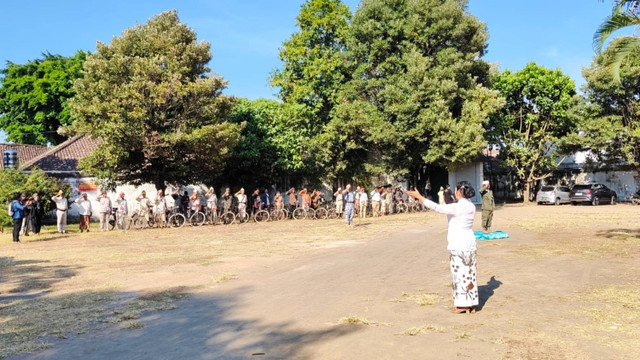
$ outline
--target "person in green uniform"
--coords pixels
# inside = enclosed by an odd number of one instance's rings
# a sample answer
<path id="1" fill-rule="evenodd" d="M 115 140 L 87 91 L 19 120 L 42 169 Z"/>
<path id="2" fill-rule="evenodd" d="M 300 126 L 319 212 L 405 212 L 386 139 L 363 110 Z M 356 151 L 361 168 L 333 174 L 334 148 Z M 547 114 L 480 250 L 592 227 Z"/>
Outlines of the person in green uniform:
<path id="1" fill-rule="evenodd" d="M 489 181 L 483 181 L 480 193 L 482 197 L 482 227 L 484 232 L 489 232 L 492 224 L 493 213 L 495 208 L 495 203 L 493 194 L 490 189 L 490 185 Z"/>

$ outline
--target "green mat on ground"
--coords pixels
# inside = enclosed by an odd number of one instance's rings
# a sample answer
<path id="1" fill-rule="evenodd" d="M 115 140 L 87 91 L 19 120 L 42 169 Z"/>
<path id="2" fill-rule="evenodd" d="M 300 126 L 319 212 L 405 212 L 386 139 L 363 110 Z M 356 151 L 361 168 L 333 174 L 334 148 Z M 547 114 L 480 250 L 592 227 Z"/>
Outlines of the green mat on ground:
<path id="1" fill-rule="evenodd" d="M 491 240 L 507 238 L 509 237 L 507 233 L 502 231 L 497 231 L 489 233 L 485 233 L 481 231 L 475 231 L 474 234 L 476 238 L 476 240 Z"/>

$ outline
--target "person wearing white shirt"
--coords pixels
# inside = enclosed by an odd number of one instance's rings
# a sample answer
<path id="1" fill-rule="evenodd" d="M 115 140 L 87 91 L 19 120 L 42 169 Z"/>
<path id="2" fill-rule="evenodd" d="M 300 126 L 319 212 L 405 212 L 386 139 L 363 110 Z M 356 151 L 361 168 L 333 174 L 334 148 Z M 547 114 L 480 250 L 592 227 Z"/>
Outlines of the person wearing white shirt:
<path id="1" fill-rule="evenodd" d="M 63 234 L 67 231 L 65 230 L 67 222 L 68 202 L 61 189 L 56 195 L 52 197 L 52 199 L 56 205 L 57 229 L 58 232 Z"/>
<path id="2" fill-rule="evenodd" d="M 152 206 L 151 200 L 147 197 L 146 196 L 146 191 L 142 190 L 141 195 L 136 198 L 137 203 L 138 201 L 140 214 L 143 224 L 143 226 L 147 229 L 148 225 L 150 217 L 150 213 Z"/>
<path id="3" fill-rule="evenodd" d="M 479 304 L 476 267 L 476 239 L 472 227 L 476 211 L 476 207 L 469 199 L 475 196 L 475 190 L 468 182 L 463 181 L 457 184 L 455 191 L 455 196 L 459 201 L 448 204 L 438 204 L 424 197 L 417 191 L 410 191 L 406 194 L 419 201 L 426 207 L 439 213 L 446 214 L 448 219 L 447 249 L 450 253 L 450 269 L 452 277 L 452 285 L 455 308 L 451 311 L 455 313 L 475 312 L 475 307 Z"/>
<path id="4" fill-rule="evenodd" d="M 163 190 L 158 190 L 157 195 L 154 201 L 154 215 L 156 223 L 159 224 L 159 228 L 164 228 L 167 220 L 166 216 L 167 210 L 167 202 L 163 194 Z M 178 205 L 174 203 L 174 207 Z"/>
<path id="5" fill-rule="evenodd" d="M 235 195 L 237 199 L 238 203 L 238 213 L 243 217 L 244 217 L 246 213 L 247 197 L 244 188 L 241 188 Z"/>
<path id="6" fill-rule="evenodd" d="M 381 200 L 381 196 L 379 191 L 381 187 L 376 187 L 371 193 L 371 197 L 373 216 L 375 217 L 380 216 Z"/>
<path id="7" fill-rule="evenodd" d="M 116 223 L 118 228 L 122 230 L 126 230 L 126 226 L 128 210 L 128 205 L 123 192 L 120 192 L 119 197 L 115 202 L 117 211 L 116 214 Z"/>
<path id="8" fill-rule="evenodd" d="M 360 187 L 359 206 L 360 209 L 359 214 L 361 219 L 367 218 L 366 217 L 367 207 L 368 201 L 368 197 L 364 189 L 364 187 Z"/>
<path id="9" fill-rule="evenodd" d="M 92 214 L 92 210 L 91 201 L 87 197 L 87 193 L 83 193 L 75 202 L 78 207 L 78 211 L 80 216 L 79 228 L 82 233 L 85 229 L 89 233 L 90 218 Z"/>
<path id="10" fill-rule="evenodd" d="M 108 220 L 112 210 L 111 200 L 108 198 L 106 190 L 103 190 L 100 195 L 97 199 L 100 205 L 99 209 L 100 227 L 101 231 L 108 231 L 109 222 Z"/>

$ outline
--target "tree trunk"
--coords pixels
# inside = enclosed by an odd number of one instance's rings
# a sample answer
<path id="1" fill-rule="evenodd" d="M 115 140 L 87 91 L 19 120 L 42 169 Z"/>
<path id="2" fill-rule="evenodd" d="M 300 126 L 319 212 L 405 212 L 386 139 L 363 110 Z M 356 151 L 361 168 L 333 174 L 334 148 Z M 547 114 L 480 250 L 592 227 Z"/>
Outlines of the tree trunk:
<path id="1" fill-rule="evenodd" d="M 157 180 L 153 182 L 156 188 L 156 191 L 161 190 L 162 190 L 165 195 L 167 195 L 165 192 L 166 188 L 166 184 L 165 184 L 164 180 Z"/>

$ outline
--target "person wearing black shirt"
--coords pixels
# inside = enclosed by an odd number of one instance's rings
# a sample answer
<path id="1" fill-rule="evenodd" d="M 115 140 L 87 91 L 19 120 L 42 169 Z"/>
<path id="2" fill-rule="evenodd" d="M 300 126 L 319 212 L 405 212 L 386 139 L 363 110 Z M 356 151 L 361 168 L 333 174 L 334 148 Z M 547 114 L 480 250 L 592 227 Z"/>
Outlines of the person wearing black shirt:
<path id="1" fill-rule="evenodd" d="M 444 192 L 444 196 L 445 204 L 450 204 L 456 201 L 455 200 L 453 197 L 453 196 L 450 185 L 447 184 L 445 189 Z"/>
<path id="2" fill-rule="evenodd" d="M 186 192 L 185 190 L 184 193 L 180 198 L 180 205 L 179 210 L 182 214 L 186 214 L 189 207 L 189 203 L 190 201 L 187 190 Z"/>
<path id="3" fill-rule="evenodd" d="M 39 200 L 39 194 L 35 193 L 33 196 L 32 204 L 32 208 L 30 213 L 33 232 L 35 234 L 39 234 L 41 230 L 41 220 L 45 213 L 44 208 L 42 204 Z"/>

